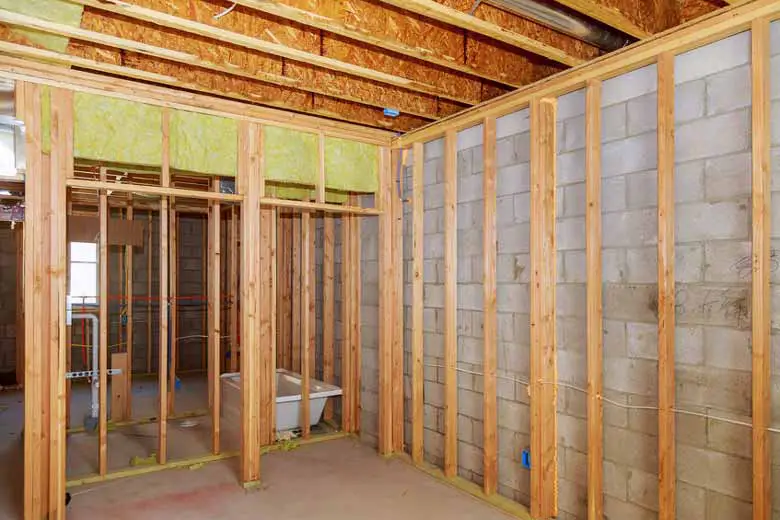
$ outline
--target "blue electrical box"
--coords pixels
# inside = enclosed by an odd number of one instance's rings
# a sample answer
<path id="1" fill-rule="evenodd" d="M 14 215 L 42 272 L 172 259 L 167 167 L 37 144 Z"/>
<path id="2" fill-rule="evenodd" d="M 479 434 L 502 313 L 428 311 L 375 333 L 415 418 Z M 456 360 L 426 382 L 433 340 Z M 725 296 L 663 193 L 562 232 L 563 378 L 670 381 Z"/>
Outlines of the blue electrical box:
<path id="1" fill-rule="evenodd" d="M 531 469 L 531 460 L 530 453 L 529 449 L 524 449 L 521 454 L 521 462 L 522 466 L 526 469 Z"/>
<path id="2" fill-rule="evenodd" d="M 397 117 L 400 115 L 400 111 L 396 109 L 389 108 L 385 108 L 383 112 L 385 116 L 393 117 Z"/>

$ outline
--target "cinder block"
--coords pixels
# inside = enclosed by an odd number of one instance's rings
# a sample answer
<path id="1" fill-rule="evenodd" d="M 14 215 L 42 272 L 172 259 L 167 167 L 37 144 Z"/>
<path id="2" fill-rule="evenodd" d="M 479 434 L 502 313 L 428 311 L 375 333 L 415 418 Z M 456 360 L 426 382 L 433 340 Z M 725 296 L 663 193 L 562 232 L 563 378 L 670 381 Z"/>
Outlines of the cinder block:
<path id="1" fill-rule="evenodd" d="M 697 80 L 676 85 L 675 90 L 675 123 L 681 123 L 703 117 L 705 112 L 705 98 L 706 84 L 705 80 Z"/>
<path id="2" fill-rule="evenodd" d="M 657 129 L 657 120 L 658 102 L 656 93 L 650 93 L 640 97 L 634 98 L 627 102 L 627 109 L 628 135 L 638 135 L 653 130 Z"/>
<path id="3" fill-rule="evenodd" d="M 657 362 L 643 359 L 613 358 L 604 358 L 604 386 L 614 390 L 643 395 L 656 395 L 657 389 Z"/>
<path id="4" fill-rule="evenodd" d="M 656 283 L 657 279 L 657 248 L 651 247 L 645 247 L 643 248 L 632 248 L 626 250 L 627 266 L 627 270 L 626 281 L 630 283 Z"/>
<path id="5" fill-rule="evenodd" d="M 628 493 L 629 501 L 650 510 L 654 511 L 658 511 L 658 477 L 656 472 L 649 473 L 636 469 L 631 469 L 628 475 Z"/>
<path id="6" fill-rule="evenodd" d="M 563 194 L 563 210 L 561 216 L 570 217 L 581 216 L 585 216 L 586 199 L 585 182 L 568 185 L 562 188 Z"/>
<path id="7" fill-rule="evenodd" d="M 576 283 L 586 283 L 587 279 L 586 261 L 585 252 L 580 250 L 578 251 L 568 251 L 563 254 L 564 264 L 565 282 Z"/>
<path id="8" fill-rule="evenodd" d="M 424 304 L 426 307 L 437 308 L 444 308 L 444 285 L 424 284 L 423 293 Z"/>
<path id="9" fill-rule="evenodd" d="M 528 345 L 513 343 L 499 343 L 497 348 L 498 350 L 498 368 L 512 372 L 522 378 L 527 379 L 530 369 L 529 353 L 530 349 Z M 516 392 L 514 398 L 518 398 Z"/>
<path id="10" fill-rule="evenodd" d="M 423 181 L 425 187 L 442 182 L 443 178 L 443 160 L 440 158 L 429 160 L 426 156 L 426 160 L 423 165 Z"/>
<path id="11" fill-rule="evenodd" d="M 516 431 L 528 431 L 530 422 L 529 409 L 528 407 L 520 403 L 503 399 L 498 399 L 498 413 L 502 427 Z"/>
<path id="12" fill-rule="evenodd" d="M 675 364 L 701 365 L 704 361 L 703 330 L 698 326 L 690 326 L 676 325 L 675 330 Z"/>
<path id="13" fill-rule="evenodd" d="M 433 209 L 442 208 L 444 205 L 444 184 L 435 184 L 426 186 L 424 196 L 424 210 L 427 211 Z"/>
<path id="14" fill-rule="evenodd" d="M 611 212 L 623 210 L 627 208 L 626 183 L 626 176 L 616 176 L 618 177 L 602 178 L 602 212 Z"/>
<path id="15" fill-rule="evenodd" d="M 771 51 L 772 55 L 780 54 L 780 22 L 774 20 L 770 25 L 770 43 Z"/>
<path id="16" fill-rule="evenodd" d="M 704 272 L 704 247 L 700 244 L 695 243 L 687 245 L 679 245 L 675 247 L 675 280 L 679 283 L 695 283 L 703 280 Z"/>
<path id="17" fill-rule="evenodd" d="M 472 444 L 464 442 L 458 442 L 458 465 L 475 473 L 482 474 L 482 451 Z"/>
<path id="18" fill-rule="evenodd" d="M 628 468 L 610 461 L 606 460 L 603 463 L 603 476 L 604 494 L 618 499 L 622 501 L 627 501 L 628 497 Z"/>
<path id="19" fill-rule="evenodd" d="M 657 171 L 651 171 L 632 174 L 625 176 L 627 188 L 628 204 L 628 209 L 637 209 L 649 207 L 657 207 Z"/>
<path id="20" fill-rule="evenodd" d="M 608 357 L 625 357 L 627 354 L 627 344 L 626 325 L 624 321 L 620 321 L 605 319 L 603 325 L 603 343 L 604 355 Z"/>
<path id="21" fill-rule="evenodd" d="M 684 445 L 678 445 L 677 452 L 677 474 L 679 480 L 740 499 L 750 500 L 752 490 L 751 463 L 749 459 L 745 459 L 709 450 L 705 450 Z"/>
<path id="22" fill-rule="evenodd" d="M 528 295 L 528 284 L 502 284 L 497 286 L 497 310 L 507 312 L 517 312 L 526 314 L 530 312 L 530 307 Z"/>
<path id="23" fill-rule="evenodd" d="M 496 165 L 499 169 L 506 166 L 519 163 L 515 153 L 514 144 L 515 139 L 525 136 L 529 136 L 528 132 L 523 134 L 517 134 L 509 136 L 505 138 L 497 139 L 496 144 Z"/>
<path id="24" fill-rule="evenodd" d="M 604 178 L 622 174 L 656 169 L 657 159 L 657 140 L 655 132 L 651 132 L 607 143 L 603 146 L 602 157 L 602 170 Z M 584 167 L 582 162 L 580 168 Z"/>
<path id="25" fill-rule="evenodd" d="M 748 152 L 708 159 L 705 162 L 705 192 L 708 200 L 729 199 L 741 198 L 751 194 L 751 154 Z"/>
<path id="26" fill-rule="evenodd" d="M 747 204 L 743 202 L 704 202 L 700 203 L 682 204 L 676 208 L 675 235 L 678 242 L 684 242 L 719 239 L 747 239 L 749 229 Z"/>
<path id="27" fill-rule="evenodd" d="M 482 199 L 483 191 L 483 183 L 481 174 L 473 174 L 458 178 L 458 202 L 476 201 Z"/>
<path id="28" fill-rule="evenodd" d="M 653 64 L 632 71 L 609 79 L 603 82 L 602 93 L 602 105 L 607 106 L 622 102 L 657 90 L 657 66 Z"/>
<path id="29" fill-rule="evenodd" d="M 587 422 L 583 419 L 566 415 L 559 415 L 558 420 L 558 443 L 562 446 L 572 448 L 581 452 L 587 451 Z"/>
<path id="30" fill-rule="evenodd" d="M 498 230 L 497 242 L 498 244 L 498 253 L 528 253 L 530 250 L 530 229 L 529 224 L 515 224 L 503 227 Z"/>
<path id="31" fill-rule="evenodd" d="M 751 102 L 751 72 L 749 64 L 738 67 L 706 77 L 707 87 L 707 114 L 712 115 L 750 106 Z"/>
<path id="32" fill-rule="evenodd" d="M 602 223 L 603 229 L 603 244 L 604 248 L 617 247 L 636 247 L 646 245 L 654 245 L 657 241 L 657 212 L 649 209 L 643 209 L 610 214 L 608 218 L 604 218 Z"/>
<path id="33" fill-rule="evenodd" d="M 459 284 L 457 292 L 458 296 L 458 304 L 459 308 L 468 310 L 481 311 L 483 302 L 482 288 L 481 284 L 471 283 L 469 284 Z"/>
<path id="34" fill-rule="evenodd" d="M 709 448 L 717 451 L 742 457 L 748 459 L 752 457 L 751 431 L 743 426 L 737 425 L 715 420 L 710 422 L 707 433 L 707 444 Z M 739 420 L 750 423 L 751 419 L 749 416 L 739 417 Z"/>
<path id="35" fill-rule="evenodd" d="M 677 499 L 676 501 L 678 517 L 692 520 L 707 520 L 706 513 L 706 490 L 700 487 L 694 486 L 678 480 L 676 483 L 676 489 Z"/>
<path id="36" fill-rule="evenodd" d="M 530 279 L 530 256 L 527 254 L 499 254 L 497 257 L 497 282 L 500 283 L 508 282 L 512 283 L 517 282 L 527 283 Z"/>
<path id="37" fill-rule="evenodd" d="M 557 182 L 560 184 L 567 184 L 584 180 L 585 153 L 583 149 L 561 154 L 557 156 Z"/>
<path id="38" fill-rule="evenodd" d="M 515 222 L 514 207 L 514 195 L 509 195 L 507 196 L 498 196 L 496 202 L 496 225 L 501 227 L 505 225 Z"/>
<path id="39" fill-rule="evenodd" d="M 483 405 L 481 393 L 474 392 L 466 389 L 458 389 L 458 409 L 460 413 L 474 419 L 482 420 L 483 416 Z"/>
<path id="40" fill-rule="evenodd" d="M 658 343 L 657 324 L 642 323 L 634 322 L 629 322 L 626 324 L 627 330 L 627 348 L 629 357 L 644 359 L 657 360 L 658 356 Z"/>
<path id="41" fill-rule="evenodd" d="M 779 125 L 775 122 L 780 121 L 780 102 L 774 100 L 771 104 L 771 112 L 770 119 L 773 123 L 772 122 L 771 135 L 771 142 L 774 146 L 780 144 L 780 130 L 778 127 Z M 775 83 L 780 83 L 780 81 L 776 80 L 775 79 Z M 775 78 L 778 76 L 774 76 Z"/>
<path id="42" fill-rule="evenodd" d="M 689 51 L 676 56 L 674 74 L 676 83 L 683 83 L 704 77 L 748 63 L 750 55 L 750 32 L 746 31 L 701 47 Z"/>
<path id="43" fill-rule="evenodd" d="M 677 292 L 677 314 L 679 323 L 717 325 L 738 328 L 748 328 L 750 323 L 749 316 L 749 287 L 728 285 L 720 286 L 713 285 L 705 286 L 694 284 L 687 284 Z"/>
<path id="44" fill-rule="evenodd" d="M 585 249 L 585 221 L 584 217 L 577 217 L 575 218 L 567 218 L 557 221 L 556 230 L 557 235 L 556 238 L 558 251 Z"/>
<path id="45" fill-rule="evenodd" d="M 699 201 L 704 199 L 704 161 L 698 160 L 675 165 L 675 200 L 677 203 L 686 202 Z"/>
<path id="46" fill-rule="evenodd" d="M 621 139 L 627 136 L 627 112 L 625 103 L 622 103 L 602 108 L 602 142 L 607 142 L 618 139 Z"/>
<path id="47" fill-rule="evenodd" d="M 444 258 L 444 233 L 439 233 L 425 236 L 423 243 L 424 257 L 426 259 Z"/>
<path id="48" fill-rule="evenodd" d="M 604 512 L 605 518 L 614 519 L 649 520 L 657 520 L 658 515 L 654 512 L 643 508 L 638 505 L 628 502 L 624 502 L 616 499 L 609 496 L 605 496 L 604 503 Z"/>
<path id="49" fill-rule="evenodd" d="M 508 136 L 529 131 L 530 127 L 529 114 L 529 109 L 525 109 L 500 117 L 496 119 L 496 134 L 498 140 Z"/>
<path id="50" fill-rule="evenodd" d="M 714 493 L 709 493 L 707 497 L 707 505 L 706 507 L 708 520 L 731 520 L 739 518 L 750 518 L 752 511 L 751 503 L 749 501 L 739 500 L 722 494 Z"/>
<path id="51" fill-rule="evenodd" d="M 457 133 L 457 150 L 463 150 L 477 146 L 482 144 L 482 139 L 484 130 L 482 124 L 464 130 Z"/>
<path id="52" fill-rule="evenodd" d="M 651 473 L 657 472 L 657 441 L 655 436 L 607 425 L 604 425 L 604 455 L 606 460 Z M 616 516 L 612 518 L 636 518 L 632 516 Z"/>
<path id="53" fill-rule="evenodd" d="M 743 109 L 727 113 L 703 119 L 699 119 L 677 126 L 675 140 L 676 160 L 682 162 L 699 158 L 713 157 L 747 150 L 750 144 L 750 118 L 748 110 Z"/>
<path id="54" fill-rule="evenodd" d="M 582 148 L 585 146 L 585 121 L 584 116 L 577 116 L 579 117 L 568 119 L 563 122 L 563 129 L 562 136 L 558 137 L 559 151 L 570 151 Z"/>
<path id="55" fill-rule="evenodd" d="M 557 98 L 557 117 L 559 121 L 575 117 L 584 114 L 585 110 L 585 89 L 581 89 L 566 94 Z"/>
<path id="56" fill-rule="evenodd" d="M 514 223 L 523 223 L 530 222 L 530 192 L 525 192 L 523 193 L 518 193 L 513 196 L 514 212 Z"/>
<path id="57" fill-rule="evenodd" d="M 705 243 L 705 262 L 704 277 L 705 281 L 720 283 L 732 282 L 739 283 L 750 283 L 752 269 L 751 248 L 751 241 L 729 241 L 710 241 Z"/>
<path id="58" fill-rule="evenodd" d="M 575 520 L 587 517 L 587 487 L 584 482 L 574 478 L 569 478 L 569 474 L 573 474 L 579 478 L 582 473 L 583 477 L 587 472 L 587 463 L 584 461 L 584 467 L 580 465 L 585 457 L 583 454 L 564 449 L 559 454 L 559 465 L 563 468 L 558 483 L 558 491 L 559 513 L 555 520 Z"/>
<path id="59" fill-rule="evenodd" d="M 443 157 L 444 149 L 444 138 L 440 138 L 435 140 L 424 143 L 424 155 L 426 160 L 438 158 Z"/>
<path id="60" fill-rule="evenodd" d="M 585 387 L 587 384 L 586 376 L 583 369 L 586 365 L 586 358 L 584 353 L 559 349 L 558 354 L 558 380 L 570 384 Z"/>
<path id="61" fill-rule="evenodd" d="M 723 327 L 704 327 L 705 362 L 707 366 L 730 369 L 750 371 L 752 364 L 750 331 Z"/>
<path id="62" fill-rule="evenodd" d="M 497 196 L 509 195 L 524 192 L 530 192 L 530 171 L 528 162 L 519 164 L 514 164 L 506 166 L 497 170 L 496 187 Z"/>

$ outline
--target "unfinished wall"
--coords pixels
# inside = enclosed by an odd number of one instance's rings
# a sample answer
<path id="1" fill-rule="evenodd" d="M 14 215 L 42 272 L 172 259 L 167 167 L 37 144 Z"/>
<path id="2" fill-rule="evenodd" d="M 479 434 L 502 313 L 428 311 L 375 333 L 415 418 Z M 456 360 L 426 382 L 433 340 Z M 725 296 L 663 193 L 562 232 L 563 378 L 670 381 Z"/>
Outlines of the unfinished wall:
<path id="1" fill-rule="evenodd" d="M 0 226 L 0 293 L 2 297 L 0 301 L 0 385 L 6 384 L 10 385 L 14 383 L 16 378 L 16 324 L 17 302 L 16 289 L 17 277 L 22 275 L 17 272 L 16 249 L 16 232 L 12 230 L 9 223 L 3 222 Z"/>
<path id="2" fill-rule="evenodd" d="M 676 404 L 677 408 L 750 423 L 751 407 L 750 293 L 751 124 L 750 105 L 750 34 L 745 32 L 676 57 L 676 99 Z M 604 81 L 602 100 L 602 185 L 604 316 L 604 502 L 607 517 L 645 520 L 657 517 L 657 336 L 657 70 L 653 65 Z M 521 452 L 530 444 L 527 381 L 529 377 L 529 158 L 530 140 L 527 109 L 497 120 L 497 239 L 499 493 L 528 505 L 530 473 L 520 465 Z M 559 383 L 558 399 L 559 519 L 586 518 L 587 462 L 585 326 L 585 91 L 577 91 L 558 99 L 557 282 L 556 299 Z M 458 403 L 459 475 L 477 483 L 482 482 L 482 240 L 482 126 L 458 133 Z M 693 415 L 677 414 L 677 506 L 680 519 L 749 518 L 751 505 L 751 428 Z M 443 138 L 424 146 L 424 459 L 442 467 L 444 424 L 444 229 Z M 780 22 L 772 25 L 772 61 L 773 189 L 780 181 Z M 409 359 L 411 336 L 411 211 L 404 211 L 406 332 L 405 348 Z M 780 280 L 773 250 L 774 317 L 780 322 Z M 780 365 L 774 361 L 774 417 L 780 416 Z M 411 153 L 404 169 L 404 199 L 411 200 Z M 774 483 L 780 482 L 780 447 L 774 442 Z M 775 485 L 775 517 L 780 519 L 780 485 Z M 773 237 L 780 242 L 780 217 L 773 219 Z M 780 216 L 780 194 L 775 194 L 773 215 Z M 408 399 L 411 369 L 407 361 L 405 376 Z M 780 346 L 777 324 L 773 324 L 775 348 Z M 407 410 L 407 445 L 411 429 Z"/>

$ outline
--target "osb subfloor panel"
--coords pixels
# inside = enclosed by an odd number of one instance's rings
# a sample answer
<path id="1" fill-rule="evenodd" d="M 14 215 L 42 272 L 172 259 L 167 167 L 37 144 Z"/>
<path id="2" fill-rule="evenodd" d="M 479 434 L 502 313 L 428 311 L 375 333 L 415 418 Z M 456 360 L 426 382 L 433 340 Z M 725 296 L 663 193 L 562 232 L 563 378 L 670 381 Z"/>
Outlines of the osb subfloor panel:
<path id="1" fill-rule="evenodd" d="M 505 520 L 510 517 L 453 488 L 441 483 L 398 460 L 386 460 L 378 456 L 374 450 L 351 439 L 341 439 L 302 447 L 290 452 L 274 452 L 262 458 L 262 484 L 259 488 L 246 491 L 237 484 L 238 459 L 208 464 L 196 470 L 184 469 L 171 470 L 73 489 L 73 499 L 68 516 L 69 520 L 109 518 L 115 520 L 143 518 L 147 520 L 202 519 L 227 518 L 233 519 L 266 518 L 335 520 L 364 519 L 381 520 L 428 520 L 452 518 L 463 520 Z"/>

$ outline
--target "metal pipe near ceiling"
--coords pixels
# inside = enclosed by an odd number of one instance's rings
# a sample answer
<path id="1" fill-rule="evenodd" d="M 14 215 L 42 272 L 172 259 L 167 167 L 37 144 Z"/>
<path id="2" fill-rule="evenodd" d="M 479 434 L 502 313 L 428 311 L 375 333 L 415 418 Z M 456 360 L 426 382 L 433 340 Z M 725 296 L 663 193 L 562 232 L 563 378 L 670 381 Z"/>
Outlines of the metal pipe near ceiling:
<path id="1" fill-rule="evenodd" d="M 484 0 L 484 2 L 534 21 L 560 32 L 564 33 L 592 44 L 606 51 L 613 51 L 623 47 L 633 42 L 633 40 L 621 34 L 609 31 L 588 20 L 575 16 L 551 6 L 532 0 Z M 478 5 L 483 0 L 477 0 L 472 10 L 472 14 Z"/>

